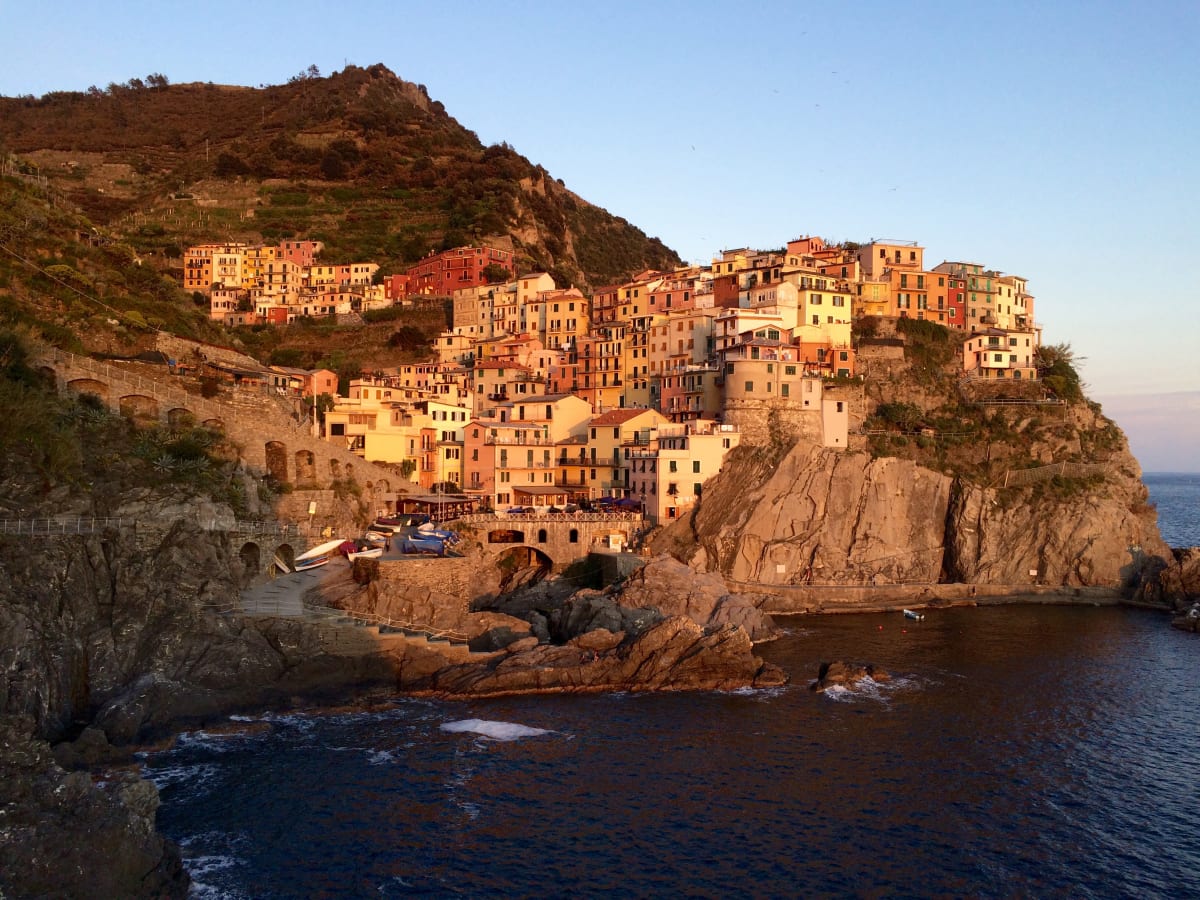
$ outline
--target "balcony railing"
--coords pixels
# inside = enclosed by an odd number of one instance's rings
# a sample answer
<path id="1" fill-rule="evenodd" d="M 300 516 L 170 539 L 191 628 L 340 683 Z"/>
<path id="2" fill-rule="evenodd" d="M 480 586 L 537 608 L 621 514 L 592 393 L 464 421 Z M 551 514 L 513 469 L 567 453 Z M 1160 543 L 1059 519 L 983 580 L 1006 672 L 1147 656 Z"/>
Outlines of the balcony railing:
<path id="1" fill-rule="evenodd" d="M 484 437 L 484 444 L 499 445 L 540 446 L 556 446 L 557 442 L 549 437 L 541 436 L 528 436 L 521 438 L 515 436 L 499 435 L 488 435 Z"/>

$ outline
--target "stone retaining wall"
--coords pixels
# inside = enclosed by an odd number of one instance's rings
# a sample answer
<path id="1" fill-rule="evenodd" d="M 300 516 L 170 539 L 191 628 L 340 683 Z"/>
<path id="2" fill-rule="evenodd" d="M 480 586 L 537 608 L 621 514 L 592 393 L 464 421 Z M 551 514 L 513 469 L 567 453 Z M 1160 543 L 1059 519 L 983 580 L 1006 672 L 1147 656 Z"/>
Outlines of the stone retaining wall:
<path id="1" fill-rule="evenodd" d="M 1120 602 L 1119 592 L 1109 588 L 1077 588 L 1043 585 L 1013 585 L 921 584 L 866 586 L 827 585 L 779 586 L 729 582 L 730 589 L 742 593 L 763 595 L 761 610 L 772 615 L 893 611 L 905 608 L 944 607 L 970 605 L 989 605 L 1029 601 L 1036 597 L 1038 602 L 1071 604 L 1110 605 Z"/>

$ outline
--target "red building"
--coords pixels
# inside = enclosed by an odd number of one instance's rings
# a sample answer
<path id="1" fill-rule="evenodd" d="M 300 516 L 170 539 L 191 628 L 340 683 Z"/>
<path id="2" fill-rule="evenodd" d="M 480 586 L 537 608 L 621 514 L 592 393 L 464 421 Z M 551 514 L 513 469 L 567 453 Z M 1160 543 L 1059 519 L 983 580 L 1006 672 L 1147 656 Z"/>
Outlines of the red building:
<path id="1" fill-rule="evenodd" d="M 488 247 L 464 246 L 428 256 L 407 270 L 408 292 L 414 294 L 437 295 L 449 296 L 454 290 L 481 285 L 488 281 L 483 271 L 491 264 L 500 267 L 509 273 L 510 278 L 516 277 L 514 256 L 510 251 Z"/>
<path id="2" fill-rule="evenodd" d="M 946 278 L 947 326 L 960 329 L 966 329 L 966 282 L 964 278 L 947 275 Z"/>
<path id="3" fill-rule="evenodd" d="M 393 302 L 404 299 L 412 293 L 411 286 L 411 280 L 405 272 L 384 276 L 382 283 L 386 298 Z"/>

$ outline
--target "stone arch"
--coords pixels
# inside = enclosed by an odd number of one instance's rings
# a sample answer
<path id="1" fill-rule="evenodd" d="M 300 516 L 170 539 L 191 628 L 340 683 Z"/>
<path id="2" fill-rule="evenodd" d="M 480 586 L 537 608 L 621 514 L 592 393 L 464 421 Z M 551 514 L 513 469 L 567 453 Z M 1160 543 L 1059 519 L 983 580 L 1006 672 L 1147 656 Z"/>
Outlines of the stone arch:
<path id="1" fill-rule="evenodd" d="M 248 541 L 240 548 L 239 557 L 243 568 L 242 585 L 248 584 L 261 569 L 261 549 L 255 541 Z"/>
<path id="2" fill-rule="evenodd" d="M 488 532 L 487 538 L 488 544 L 515 544 L 524 543 L 525 536 L 523 531 L 512 529 L 496 529 Z"/>
<path id="3" fill-rule="evenodd" d="M 576 528 L 570 528 L 568 538 L 570 543 L 579 543 L 579 530 Z"/>
<path id="4" fill-rule="evenodd" d="M 287 572 L 294 570 L 295 550 L 290 544 L 285 543 L 276 547 L 274 553 L 274 558 L 272 561 L 272 566 L 277 568 L 277 561 L 283 563 Z"/>
<path id="5" fill-rule="evenodd" d="M 177 429 L 190 428 L 196 427 L 197 423 L 197 416 L 190 410 L 183 407 L 177 407 L 167 410 L 167 423 L 169 427 Z"/>
<path id="6" fill-rule="evenodd" d="M 539 528 L 537 535 L 537 542 L 541 544 L 545 544 L 548 538 L 548 534 L 547 529 L 543 528 Z"/>
<path id="7" fill-rule="evenodd" d="M 549 575 L 553 568 L 553 561 L 545 552 L 529 546 L 514 546 L 501 553 L 495 561 L 499 574 L 499 594 L 506 594 L 520 587 L 537 583 Z"/>
<path id="8" fill-rule="evenodd" d="M 268 441 L 265 445 L 265 460 L 267 473 L 278 482 L 284 483 L 288 482 L 288 455 L 286 446 L 280 441 Z"/>
<path id="9" fill-rule="evenodd" d="M 215 432 L 224 433 L 225 429 L 225 423 L 219 418 L 211 418 L 203 420 L 202 424 L 205 428 Z"/>
<path id="10" fill-rule="evenodd" d="M 332 479 L 336 480 L 340 478 L 341 470 L 341 463 L 338 459 L 330 457 L 329 464 L 330 475 Z"/>
<path id="11" fill-rule="evenodd" d="M 386 493 L 390 492 L 390 486 L 387 479 L 378 479 L 374 485 L 374 490 L 378 493 Z M 368 485 L 369 489 L 372 485 Z"/>
<path id="12" fill-rule="evenodd" d="M 295 478 L 297 482 L 311 482 L 316 480 L 316 474 L 315 457 L 312 451 L 306 449 L 302 449 L 295 452 Z"/>
<path id="13" fill-rule="evenodd" d="M 135 421 L 142 422 L 157 421 L 159 417 L 157 400 L 149 396 L 138 394 L 123 395 L 119 400 L 119 406 L 120 414 Z"/>
<path id="14" fill-rule="evenodd" d="M 90 378 L 80 378 L 72 380 L 67 383 L 67 387 L 72 391 L 79 394 L 92 394 L 107 402 L 109 394 L 109 387 L 106 383 Z"/>

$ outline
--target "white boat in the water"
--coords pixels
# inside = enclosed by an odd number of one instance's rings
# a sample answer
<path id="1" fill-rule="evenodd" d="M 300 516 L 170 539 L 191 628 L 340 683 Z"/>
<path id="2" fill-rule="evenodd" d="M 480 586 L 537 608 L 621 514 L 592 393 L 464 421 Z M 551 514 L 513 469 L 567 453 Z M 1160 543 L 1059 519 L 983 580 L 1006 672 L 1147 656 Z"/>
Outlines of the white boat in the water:
<path id="1" fill-rule="evenodd" d="M 908 609 L 903 609 L 903 614 L 905 618 L 919 621 L 924 619 L 924 615 Z"/>
<path id="2" fill-rule="evenodd" d="M 333 553 L 344 543 L 343 539 L 335 539 L 316 546 L 295 557 L 294 564 L 294 570 L 298 572 L 313 569 L 327 564 Z"/>

